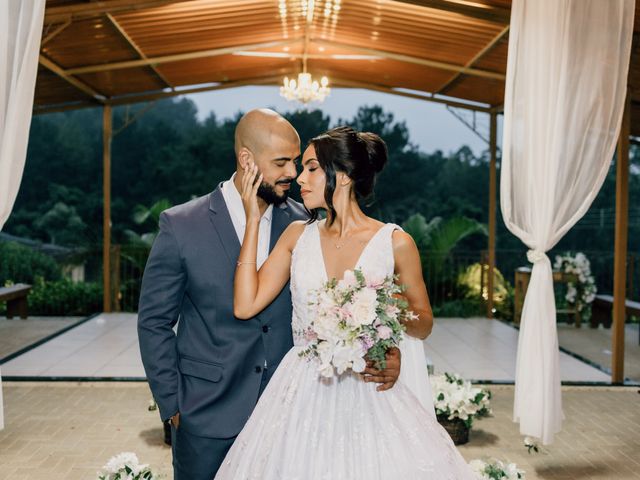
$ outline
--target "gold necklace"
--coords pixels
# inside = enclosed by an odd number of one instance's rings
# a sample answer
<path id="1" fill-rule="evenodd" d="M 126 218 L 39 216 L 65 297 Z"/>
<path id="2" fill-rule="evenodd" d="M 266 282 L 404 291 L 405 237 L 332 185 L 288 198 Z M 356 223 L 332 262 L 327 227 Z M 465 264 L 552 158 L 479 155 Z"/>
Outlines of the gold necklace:
<path id="1" fill-rule="evenodd" d="M 332 239 L 332 242 L 334 245 L 336 249 L 340 249 L 351 239 L 347 238 L 345 241 L 340 244 L 335 242 Z"/>

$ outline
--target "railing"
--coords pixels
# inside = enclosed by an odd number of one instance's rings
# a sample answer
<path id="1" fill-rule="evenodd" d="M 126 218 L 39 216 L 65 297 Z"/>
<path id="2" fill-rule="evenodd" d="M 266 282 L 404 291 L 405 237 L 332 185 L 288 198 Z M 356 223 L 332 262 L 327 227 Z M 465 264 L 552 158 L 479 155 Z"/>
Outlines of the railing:
<path id="1" fill-rule="evenodd" d="M 426 252 L 423 259 L 424 272 L 431 303 L 436 310 L 445 307 L 452 302 L 477 302 L 477 315 L 486 313 L 480 297 L 468 299 L 470 293 L 468 288 L 460 284 L 459 278 L 472 264 L 486 263 L 487 259 L 486 251 L 455 251 L 448 255 L 442 255 L 435 252 Z M 145 248 L 115 245 L 112 248 L 112 311 L 136 312 L 137 308 L 142 277 L 149 250 Z M 75 275 L 74 281 L 88 283 L 85 295 L 83 288 L 78 289 L 80 296 L 86 295 L 87 305 L 82 314 L 100 310 L 101 304 L 96 302 L 94 297 L 99 297 L 94 289 L 102 287 L 102 251 L 97 247 L 79 252 L 72 260 L 75 265 L 81 265 L 82 276 L 78 274 L 78 270 L 66 269 L 67 276 Z M 591 263 L 591 268 L 599 293 L 611 293 L 613 289 L 613 251 L 584 251 Z M 518 267 L 530 265 L 526 258 L 526 249 L 519 250 L 496 250 L 496 266 L 510 285 L 514 284 L 514 272 Z M 627 283 L 627 298 L 640 302 L 640 254 L 633 253 L 628 256 Z M 50 305 L 39 298 L 40 314 L 78 314 L 78 309 L 74 306 L 74 312 L 67 312 L 66 302 L 56 297 L 54 288 L 49 294 Z M 484 292 L 486 300 L 486 276 L 479 276 L 480 292 Z M 550 257 L 553 264 L 555 253 L 551 251 Z"/>

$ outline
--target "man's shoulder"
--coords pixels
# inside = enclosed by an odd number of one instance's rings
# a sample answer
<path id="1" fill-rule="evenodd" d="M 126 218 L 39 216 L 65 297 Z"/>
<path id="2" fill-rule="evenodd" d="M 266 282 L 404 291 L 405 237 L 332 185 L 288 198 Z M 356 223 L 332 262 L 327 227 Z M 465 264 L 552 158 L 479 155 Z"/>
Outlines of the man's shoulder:
<path id="1" fill-rule="evenodd" d="M 161 213 L 173 222 L 179 222 L 201 216 L 209 210 L 210 201 L 212 193 L 211 193 L 198 197 L 181 204 L 171 207 Z"/>
<path id="2" fill-rule="evenodd" d="M 310 216 L 303 204 L 296 201 L 290 198 L 286 199 L 286 205 L 291 215 L 291 220 L 307 220 Z"/>

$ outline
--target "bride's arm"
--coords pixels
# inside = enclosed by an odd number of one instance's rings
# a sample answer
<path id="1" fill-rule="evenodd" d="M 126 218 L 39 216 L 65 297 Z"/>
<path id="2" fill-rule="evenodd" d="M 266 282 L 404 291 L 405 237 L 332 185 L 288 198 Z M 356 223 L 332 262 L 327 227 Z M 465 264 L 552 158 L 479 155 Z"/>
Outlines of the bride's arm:
<path id="1" fill-rule="evenodd" d="M 256 198 L 258 186 L 262 180 L 261 176 L 257 182 L 253 183 L 258 170 L 254 168 L 248 172 L 244 171 L 242 197 L 247 217 L 245 233 L 235 273 L 234 284 L 234 315 L 240 319 L 250 319 L 267 307 L 277 296 L 288 281 L 290 273 L 291 255 L 294 246 L 304 227 L 304 222 L 292 222 L 281 236 L 266 261 L 258 272 L 256 266 L 258 235 L 260 216 Z"/>
<path id="2" fill-rule="evenodd" d="M 395 265 L 395 272 L 399 277 L 399 284 L 406 286 L 404 294 L 409 304 L 409 309 L 418 316 L 417 320 L 405 323 L 407 334 L 424 340 L 430 335 L 433 325 L 433 315 L 423 277 L 419 252 L 412 237 L 404 231 L 396 230 L 393 234 L 393 246 Z"/>

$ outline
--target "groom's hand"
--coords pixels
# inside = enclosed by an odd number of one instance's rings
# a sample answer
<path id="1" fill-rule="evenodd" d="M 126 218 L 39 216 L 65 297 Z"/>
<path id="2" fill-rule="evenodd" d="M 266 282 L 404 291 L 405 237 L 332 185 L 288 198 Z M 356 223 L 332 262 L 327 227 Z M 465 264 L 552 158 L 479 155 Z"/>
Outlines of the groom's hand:
<path id="1" fill-rule="evenodd" d="M 376 390 L 379 391 L 384 391 L 393 387 L 398 379 L 400 374 L 401 360 L 401 351 L 395 347 L 389 350 L 386 355 L 386 368 L 383 370 L 378 370 L 373 367 L 373 362 L 368 362 L 366 368 L 363 373 L 365 382 L 373 382 L 380 383 Z"/>

